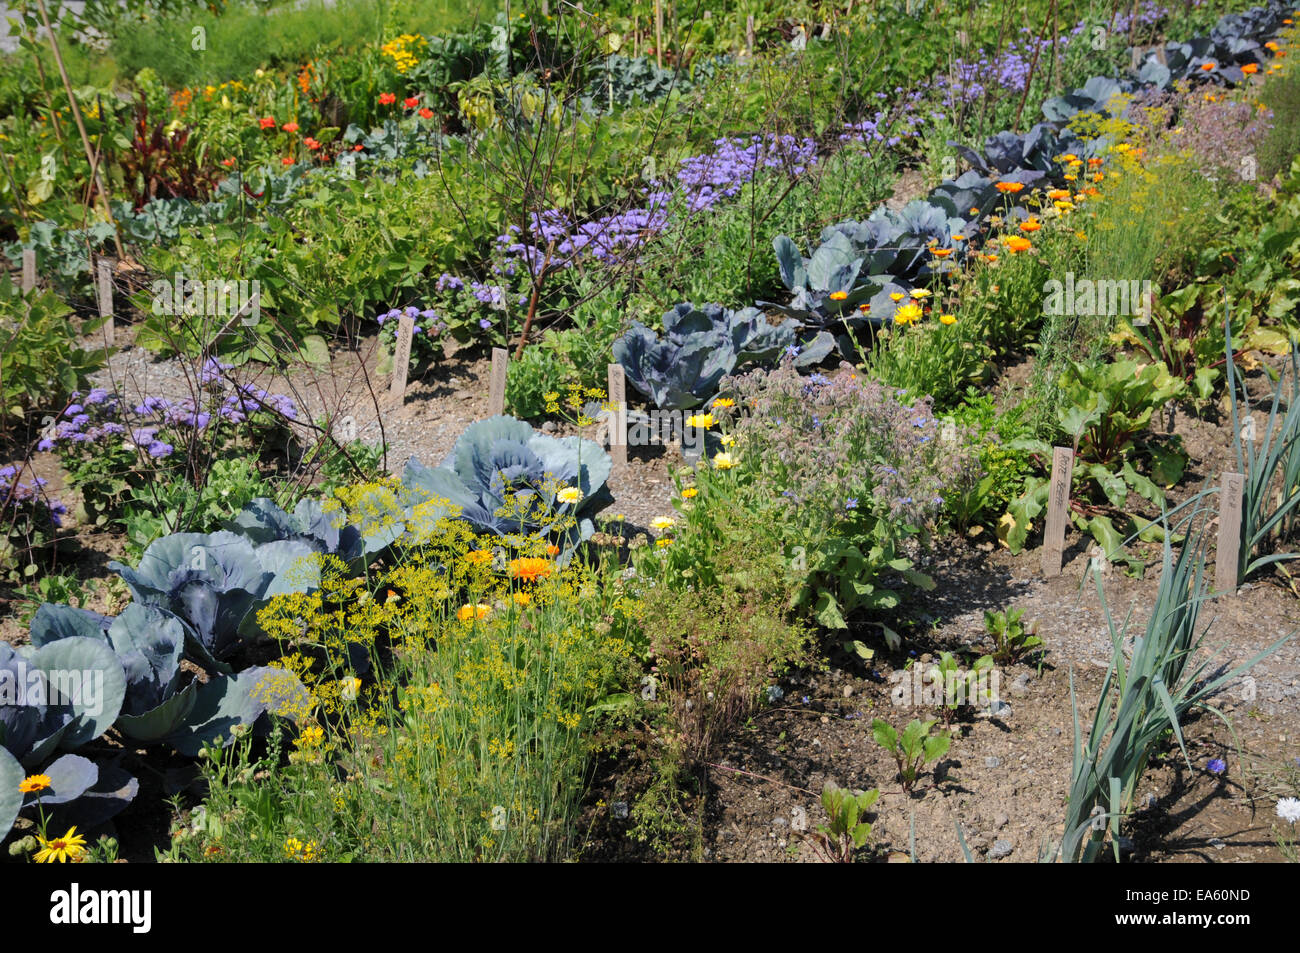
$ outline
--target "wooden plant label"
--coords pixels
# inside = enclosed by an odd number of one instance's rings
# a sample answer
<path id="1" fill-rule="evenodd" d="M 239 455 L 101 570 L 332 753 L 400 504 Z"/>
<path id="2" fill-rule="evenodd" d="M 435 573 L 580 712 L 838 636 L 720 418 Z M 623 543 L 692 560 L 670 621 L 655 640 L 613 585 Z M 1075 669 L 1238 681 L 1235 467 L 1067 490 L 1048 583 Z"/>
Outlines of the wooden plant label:
<path id="1" fill-rule="evenodd" d="M 504 415 L 506 383 L 508 360 L 508 352 L 502 348 L 493 348 L 492 355 L 488 416 Z"/>
<path id="2" fill-rule="evenodd" d="M 393 365 L 393 375 L 390 396 L 401 402 L 406 388 L 414 328 L 414 317 L 404 314 L 400 318 L 396 338 Z"/>
<path id="3" fill-rule="evenodd" d="M 623 470 L 627 465 L 627 416 L 625 372 L 621 364 L 609 364 L 607 369 L 609 408 L 611 412 L 609 424 L 610 452 L 614 468 Z"/>
<path id="4" fill-rule="evenodd" d="M 1053 461 L 1041 567 L 1045 576 L 1055 576 L 1061 574 L 1064 548 L 1064 538 L 1071 485 L 1074 453 L 1071 447 L 1055 447 L 1053 451 Z"/>
<path id="5" fill-rule="evenodd" d="M 96 285 L 99 313 L 104 322 L 102 326 L 105 343 L 109 347 L 115 346 L 115 322 L 113 312 L 113 296 L 111 266 L 108 260 L 102 258 L 97 261 Z"/>
<path id="6" fill-rule="evenodd" d="M 26 248 L 22 253 L 21 260 L 21 290 L 25 293 L 34 289 L 36 285 L 36 265 L 35 250 Z"/>
<path id="7" fill-rule="evenodd" d="M 1237 576 L 1240 551 L 1240 538 L 1244 481 L 1244 474 L 1226 471 L 1222 476 L 1217 547 L 1215 563 L 1215 589 L 1219 592 L 1231 594 L 1236 592 L 1238 580 Z"/>

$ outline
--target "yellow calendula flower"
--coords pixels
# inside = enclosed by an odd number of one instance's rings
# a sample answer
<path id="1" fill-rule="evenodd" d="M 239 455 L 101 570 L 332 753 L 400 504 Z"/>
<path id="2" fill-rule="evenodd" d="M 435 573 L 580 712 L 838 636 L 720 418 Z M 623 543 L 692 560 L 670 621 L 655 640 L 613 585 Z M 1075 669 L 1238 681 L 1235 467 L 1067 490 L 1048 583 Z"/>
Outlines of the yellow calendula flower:
<path id="1" fill-rule="evenodd" d="M 942 325 L 951 325 L 956 323 L 956 317 L 951 314 L 944 314 L 939 317 Z"/>
<path id="2" fill-rule="evenodd" d="M 920 320 L 923 314 L 921 306 L 913 302 L 909 303 L 898 308 L 894 316 L 894 320 L 896 324 L 905 326 L 913 324 Z"/>
<path id="3" fill-rule="evenodd" d="M 582 497 L 582 493 L 578 488 L 570 487 L 566 487 L 558 492 L 556 497 L 561 503 L 570 504 L 575 504 L 581 501 Z"/>
<path id="4" fill-rule="evenodd" d="M 675 525 L 675 521 L 672 517 L 666 516 L 654 517 L 650 524 L 653 529 L 660 530 L 666 530 Z"/>
<path id="5" fill-rule="evenodd" d="M 522 607 L 529 605 L 532 600 L 532 596 L 528 593 L 518 592 L 513 594 L 513 601 L 518 605 Z"/>
<path id="6" fill-rule="evenodd" d="M 922 288 L 912 290 L 911 297 L 918 300 L 923 300 L 930 297 L 932 293 L 930 290 Z"/>
<path id="7" fill-rule="evenodd" d="M 468 621 L 476 619 L 482 619 L 489 615 L 491 611 L 491 606 L 482 603 L 478 604 L 467 604 L 461 607 L 457 613 L 457 618 L 461 621 Z"/>
<path id="8" fill-rule="evenodd" d="M 324 729 L 317 725 L 312 725 L 303 728 L 300 732 L 296 743 L 297 747 L 305 749 L 317 747 L 324 742 Z"/>
<path id="9" fill-rule="evenodd" d="M 735 443 L 735 437 L 732 435 L 723 435 L 719 440 L 722 446 L 727 447 L 732 447 Z"/>
<path id="10" fill-rule="evenodd" d="M 62 863 L 69 861 L 78 862 L 83 859 L 87 852 L 84 836 L 76 833 L 76 827 L 72 826 L 64 836 L 49 839 L 36 835 L 42 848 L 34 855 L 33 860 L 38 863 L 51 863 L 56 861 Z"/>
<path id="11" fill-rule="evenodd" d="M 736 466 L 736 462 L 731 453 L 727 452 L 720 452 L 713 459 L 713 466 L 719 470 L 728 470 Z"/>
<path id="12" fill-rule="evenodd" d="M 659 548 L 663 548 L 667 547 L 671 545 L 674 540 L 666 538 L 656 540 L 656 546 Z"/>
<path id="13" fill-rule="evenodd" d="M 694 428 L 708 428 L 714 425 L 715 420 L 712 414 L 706 413 L 702 414 L 693 414 L 686 418 L 686 426 Z"/>
<path id="14" fill-rule="evenodd" d="M 735 402 L 733 399 L 720 397 L 715 399 L 713 403 L 713 408 L 730 408 L 734 406 Z"/>
<path id="15" fill-rule="evenodd" d="M 693 498 L 698 495 L 698 490 L 693 487 L 689 487 L 682 490 L 682 497 L 686 499 Z"/>
<path id="16" fill-rule="evenodd" d="M 36 793 L 48 789 L 52 784 L 50 777 L 43 774 L 34 774 L 23 779 L 18 786 L 19 792 L 23 794 Z"/>
<path id="17" fill-rule="evenodd" d="M 350 702 L 356 701 L 359 696 L 362 683 L 360 678 L 353 676 L 340 680 L 340 697 L 344 700 Z"/>

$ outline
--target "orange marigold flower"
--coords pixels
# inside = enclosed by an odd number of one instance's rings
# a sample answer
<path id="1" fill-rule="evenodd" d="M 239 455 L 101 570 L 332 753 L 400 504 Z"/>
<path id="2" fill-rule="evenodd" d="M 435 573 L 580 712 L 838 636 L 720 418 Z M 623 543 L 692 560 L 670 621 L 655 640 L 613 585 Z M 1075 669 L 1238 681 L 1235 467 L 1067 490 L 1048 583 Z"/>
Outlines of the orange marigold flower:
<path id="1" fill-rule="evenodd" d="M 525 557 L 511 560 L 507 567 L 511 576 L 527 582 L 534 582 L 539 579 L 549 576 L 554 571 L 554 565 L 550 560 L 537 557 Z"/>

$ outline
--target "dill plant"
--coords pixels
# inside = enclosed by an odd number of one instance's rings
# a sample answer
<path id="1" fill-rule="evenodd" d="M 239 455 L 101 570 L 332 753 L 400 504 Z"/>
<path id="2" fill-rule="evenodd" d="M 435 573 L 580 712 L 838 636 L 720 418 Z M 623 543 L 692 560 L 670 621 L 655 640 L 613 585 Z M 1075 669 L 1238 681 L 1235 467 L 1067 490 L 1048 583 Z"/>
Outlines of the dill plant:
<path id="1" fill-rule="evenodd" d="M 345 494 L 347 519 L 371 532 L 400 517 L 408 532 L 382 568 L 358 575 L 334 557 L 322 557 L 322 584 L 316 592 L 279 595 L 258 613 L 259 624 L 282 648 L 278 665 L 298 673 L 313 693 L 281 758 L 274 749 L 261 757 L 249 743 L 212 756 L 204 768 L 209 785 L 204 832 L 183 840 L 181 848 L 192 859 L 243 860 L 521 861 L 565 859 L 575 850 L 576 816 L 584 789 L 599 706 L 630 683 L 639 606 L 604 562 L 558 564 L 543 539 L 525 548 L 506 547 L 498 537 L 477 537 L 453 515 L 427 519 L 403 510 L 393 486 L 364 484 Z"/>

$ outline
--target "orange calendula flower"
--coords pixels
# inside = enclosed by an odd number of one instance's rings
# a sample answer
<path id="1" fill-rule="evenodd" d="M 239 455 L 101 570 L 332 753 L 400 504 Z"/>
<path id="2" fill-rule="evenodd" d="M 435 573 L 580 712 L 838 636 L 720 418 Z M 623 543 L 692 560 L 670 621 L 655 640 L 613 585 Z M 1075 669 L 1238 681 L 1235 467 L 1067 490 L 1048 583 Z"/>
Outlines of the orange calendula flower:
<path id="1" fill-rule="evenodd" d="M 524 557 L 512 560 L 508 565 L 508 571 L 511 576 L 526 582 L 533 582 L 551 575 L 554 569 L 554 565 L 550 560 L 537 557 Z"/>
<path id="2" fill-rule="evenodd" d="M 1017 182 L 999 182 L 994 185 L 997 190 L 1006 194 L 1014 194 L 1018 193 L 1024 189 L 1024 184 Z"/>
<path id="3" fill-rule="evenodd" d="M 555 557 L 559 555 L 561 551 L 559 547 L 553 544 L 547 546 L 547 554 L 552 557 Z"/>
<path id="4" fill-rule="evenodd" d="M 1252 75 L 1258 72 L 1258 64 L 1250 63 L 1241 67 L 1243 74 Z"/>
<path id="5" fill-rule="evenodd" d="M 847 299 L 847 293 L 842 291 L 831 292 L 829 296 L 830 300 L 841 301 Z"/>
<path id="6" fill-rule="evenodd" d="M 871 309 L 871 305 L 869 303 L 859 304 L 859 311 L 865 314 L 869 313 Z"/>
<path id="7" fill-rule="evenodd" d="M 998 258 L 998 255 L 994 253 L 989 253 L 982 256 L 987 263 L 993 264 L 997 262 Z"/>
<path id="8" fill-rule="evenodd" d="M 1264 47 L 1272 52 L 1277 52 L 1279 48 L 1278 44 L 1274 41 L 1269 41 L 1264 44 Z"/>
<path id="9" fill-rule="evenodd" d="M 1032 249 L 1032 243 L 1028 239 L 1018 236 L 1011 236 L 1004 239 L 1004 244 L 1008 251 L 1014 254 L 1026 251 Z"/>
<path id="10" fill-rule="evenodd" d="M 1207 72 L 1212 71 L 1216 68 L 1216 64 L 1213 61 L 1204 63 L 1200 67 L 1200 69 Z"/>
<path id="11" fill-rule="evenodd" d="M 965 241 L 967 237 L 963 234 L 952 234 L 952 241 Z"/>
<path id="12" fill-rule="evenodd" d="M 1087 163 L 1090 168 L 1095 168 L 1099 167 L 1103 164 L 1103 160 L 1100 158 L 1090 158 Z"/>
<path id="13" fill-rule="evenodd" d="M 950 248 L 937 248 L 932 250 L 932 254 L 936 257 L 942 259 L 951 255 L 954 249 Z"/>
<path id="14" fill-rule="evenodd" d="M 1071 193 L 1067 190 L 1059 189 L 1054 189 L 1047 192 L 1047 198 L 1051 200 L 1057 200 L 1068 199 Z"/>
<path id="15" fill-rule="evenodd" d="M 1033 232 L 1039 230 L 1041 227 L 1041 223 L 1037 219 L 1031 218 L 1019 224 L 1020 230 L 1026 232 Z"/>

